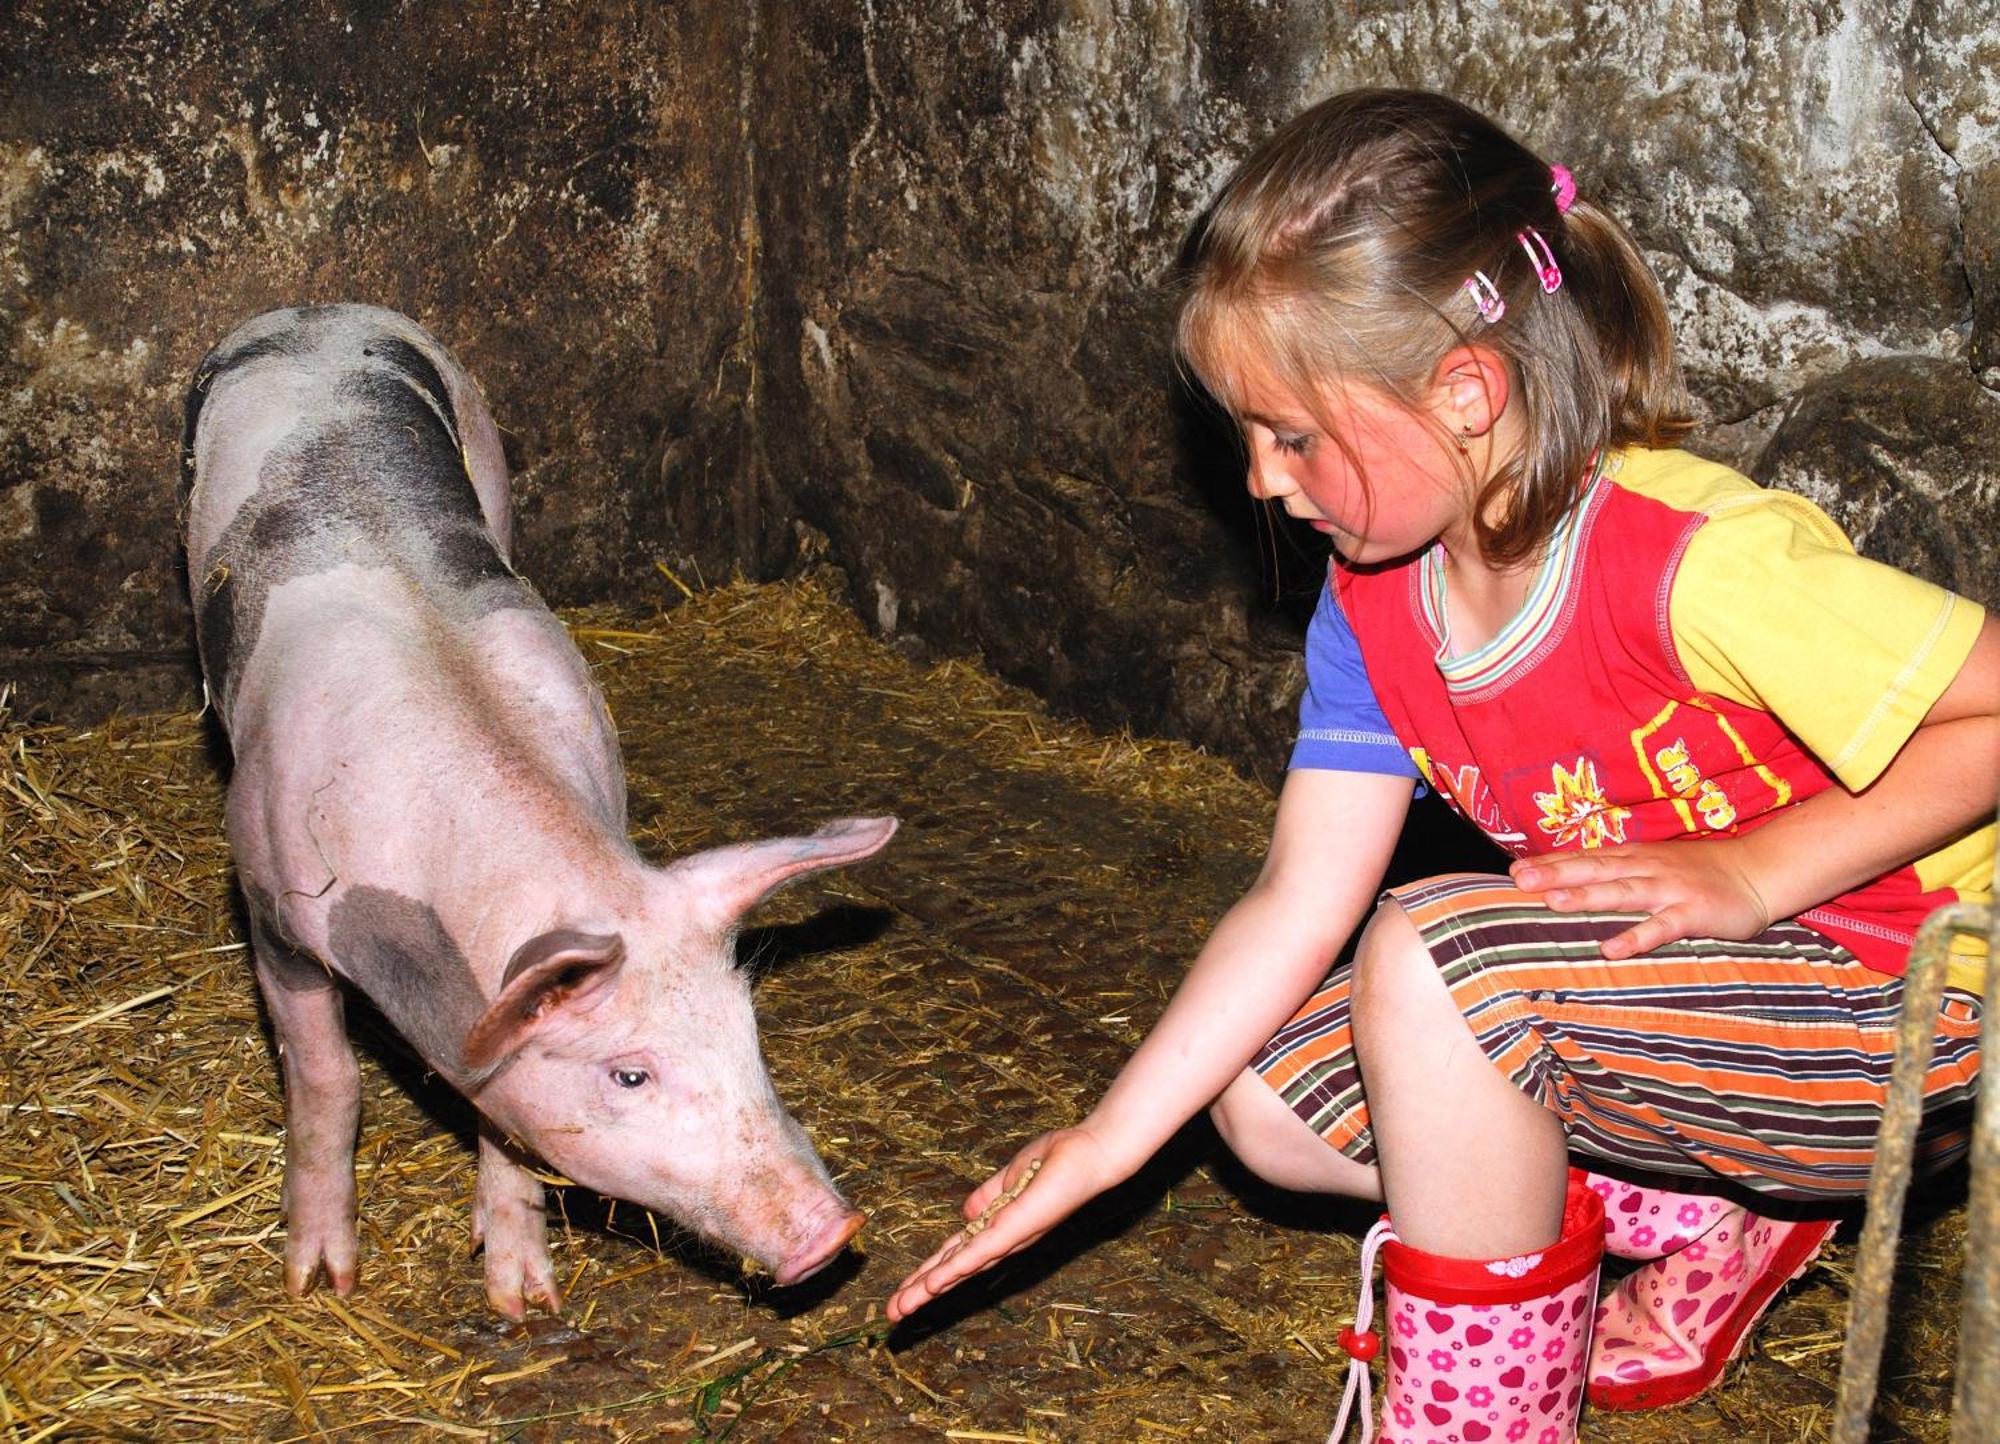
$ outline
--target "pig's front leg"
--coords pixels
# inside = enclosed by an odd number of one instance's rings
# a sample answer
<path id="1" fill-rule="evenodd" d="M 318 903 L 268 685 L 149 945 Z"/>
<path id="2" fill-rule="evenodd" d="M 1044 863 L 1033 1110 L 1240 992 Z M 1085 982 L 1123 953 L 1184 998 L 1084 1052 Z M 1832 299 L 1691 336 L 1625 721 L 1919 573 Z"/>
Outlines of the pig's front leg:
<path id="1" fill-rule="evenodd" d="M 480 1148 L 474 1212 L 474 1241 L 484 1247 L 486 1296 L 492 1308 L 512 1320 L 522 1321 L 531 1302 L 555 1314 L 562 1304 L 547 1248 L 544 1195 L 540 1181 L 520 1162 L 489 1122 L 480 1120 Z"/>
<path id="2" fill-rule="evenodd" d="M 354 1284 L 358 1251 L 354 1151 L 359 1116 L 359 1070 L 345 1030 L 343 998 L 338 983 L 317 960 L 284 944 L 267 928 L 253 921 L 252 938 L 258 981 L 274 1027 L 283 1069 L 287 1135 L 283 1207 L 288 1226 L 284 1271 L 286 1291 L 296 1297 L 309 1291 L 322 1267 L 336 1295 L 348 1295 Z"/>

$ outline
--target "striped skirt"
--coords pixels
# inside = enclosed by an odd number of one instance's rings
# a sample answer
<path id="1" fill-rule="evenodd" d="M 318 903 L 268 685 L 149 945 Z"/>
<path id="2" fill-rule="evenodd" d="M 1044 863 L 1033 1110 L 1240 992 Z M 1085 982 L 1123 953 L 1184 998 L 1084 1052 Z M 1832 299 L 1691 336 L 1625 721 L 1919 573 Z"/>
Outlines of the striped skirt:
<path id="1" fill-rule="evenodd" d="M 1390 891 L 1413 921 L 1483 1052 L 1521 1089 L 1563 1118 L 1572 1151 L 1632 1167 L 1685 1175 L 1720 1174 L 1767 1195 L 1805 1200 L 1855 1197 L 1865 1190 L 1893 1058 L 1902 979 L 1867 970 L 1844 949 L 1797 923 L 1784 921 L 1748 943 L 1690 939 L 1620 962 L 1602 958 L 1601 943 L 1633 922 L 1632 914 L 1556 914 L 1500 877 L 1466 874 L 1432 879 Z M 1375 1161 L 1368 1111 L 1351 1044 L 1348 970 L 1341 966 L 1250 1065 L 1328 1142 L 1359 1163 Z M 1919 1168 L 1941 1167 L 1965 1152 L 1979 1069 L 1980 998 L 1949 989 L 1926 1085 L 1926 1113 L 1916 1156 Z"/>

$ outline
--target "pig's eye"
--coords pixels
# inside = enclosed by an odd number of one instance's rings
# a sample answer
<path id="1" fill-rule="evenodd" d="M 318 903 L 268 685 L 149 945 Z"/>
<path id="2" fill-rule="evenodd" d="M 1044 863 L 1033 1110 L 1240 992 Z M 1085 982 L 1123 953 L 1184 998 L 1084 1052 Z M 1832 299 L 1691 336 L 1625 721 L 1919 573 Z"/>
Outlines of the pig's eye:
<path id="1" fill-rule="evenodd" d="M 644 1086 L 651 1078 L 647 1070 L 635 1068 L 617 1068 L 612 1070 L 612 1078 L 621 1088 L 634 1089 Z"/>

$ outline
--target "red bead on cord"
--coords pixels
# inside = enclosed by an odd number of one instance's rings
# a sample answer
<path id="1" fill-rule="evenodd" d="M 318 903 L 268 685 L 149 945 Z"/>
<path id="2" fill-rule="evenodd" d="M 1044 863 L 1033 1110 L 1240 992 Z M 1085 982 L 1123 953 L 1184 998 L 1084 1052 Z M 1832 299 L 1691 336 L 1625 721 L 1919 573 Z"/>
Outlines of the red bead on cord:
<path id="1" fill-rule="evenodd" d="M 1380 1350 L 1380 1337 L 1375 1331 L 1356 1331 L 1350 1327 L 1342 1329 L 1337 1337 L 1338 1344 L 1350 1356 L 1365 1363 L 1376 1358 Z"/>

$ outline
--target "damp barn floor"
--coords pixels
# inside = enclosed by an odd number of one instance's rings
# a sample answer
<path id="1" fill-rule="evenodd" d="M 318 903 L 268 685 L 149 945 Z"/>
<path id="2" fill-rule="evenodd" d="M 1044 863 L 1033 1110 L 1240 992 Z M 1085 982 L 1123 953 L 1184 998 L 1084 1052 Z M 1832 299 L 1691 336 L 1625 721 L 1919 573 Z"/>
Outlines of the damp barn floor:
<path id="1" fill-rule="evenodd" d="M 1272 811 L 1269 794 L 1185 747 L 1088 734 L 961 662 L 921 670 L 880 645 L 810 583 L 711 590 L 661 616 L 571 614 L 624 734 L 635 837 L 656 858 L 859 813 L 895 812 L 904 827 L 881 860 L 779 894 L 748 936 L 770 1070 L 848 1195 L 873 1216 L 854 1253 L 807 1286 L 780 1291 L 638 1211 L 559 1189 L 553 1253 L 568 1296 L 564 1315 L 512 1327 L 487 1312 L 468 1236 L 473 1161 L 467 1108 L 363 1015 L 362 1280 L 351 1298 L 286 1299 L 279 1280 L 282 1117 L 277 1075 L 237 931 L 213 729 L 194 715 L 136 717 L 86 731 L 0 725 L 0 1439 L 413 1439 L 847 1441 L 1319 1441 L 1340 1394 L 1334 1339 L 1356 1302 L 1356 1241 L 1369 1216 L 1257 1189 L 1192 1126 L 1139 1179 L 980 1286 L 890 1334 L 879 1317 L 886 1289 L 953 1227 L 959 1198 L 1033 1132 L 1079 1116 L 1158 1013 L 1204 931 L 1253 876 Z M 1831 1414 L 1855 1229 L 1786 1297 L 1717 1395 L 1668 1414 L 1586 1417 L 1584 1439 L 1624 1443 L 1823 1439 Z M 1877 1438 L 1944 1440 L 1953 1363 L 1963 1180 L 1947 1178 L 1913 1206 Z"/>

